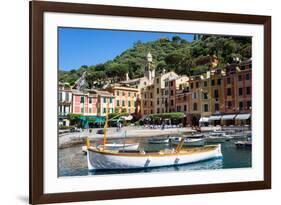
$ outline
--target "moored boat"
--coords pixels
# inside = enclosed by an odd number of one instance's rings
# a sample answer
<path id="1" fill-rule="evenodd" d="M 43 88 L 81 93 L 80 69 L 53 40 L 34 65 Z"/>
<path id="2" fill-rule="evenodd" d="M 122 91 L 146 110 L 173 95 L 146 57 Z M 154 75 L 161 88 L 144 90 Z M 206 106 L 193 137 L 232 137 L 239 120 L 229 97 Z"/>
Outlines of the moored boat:
<path id="1" fill-rule="evenodd" d="M 182 148 L 185 142 L 185 138 L 183 136 L 175 149 L 168 149 L 152 151 L 140 150 L 128 150 L 122 149 L 110 150 L 105 147 L 107 146 L 96 147 L 98 146 L 91 146 L 90 141 L 88 137 L 86 142 L 87 154 L 87 162 L 89 170 L 116 169 L 137 169 L 154 167 L 169 166 L 174 166 L 184 164 L 197 162 L 214 158 L 222 157 L 221 149 L 221 145 L 211 145 L 200 147 L 186 148 Z M 104 132 L 104 145 L 106 145 L 106 130 L 108 123 L 108 108 L 107 108 L 105 125 Z"/>
<path id="2" fill-rule="evenodd" d="M 224 143 L 226 141 L 233 139 L 233 137 L 223 132 L 213 132 L 209 134 L 206 138 L 206 142 L 211 143 Z"/>
<path id="3" fill-rule="evenodd" d="M 186 138 L 185 137 L 183 146 L 189 146 L 187 147 L 198 146 L 204 146 L 205 144 L 205 138 Z M 181 137 L 177 137 L 179 138 L 172 139 L 172 141 L 171 141 L 173 145 L 176 145 L 180 143 Z"/>
<path id="4" fill-rule="evenodd" d="M 249 140 L 245 141 L 239 141 L 235 142 L 236 147 L 239 148 L 251 148 L 252 146 L 252 141 L 247 141 Z"/>
<path id="5" fill-rule="evenodd" d="M 95 147 L 88 147 L 87 152 L 88 152 L 87 156 L 88 168 L 89 170 L 112 169 L 133 169 L 146 168 L 177 165 L 192 163 L 210 159 L 222 157 L 221 149 L 221 145 L 208 145 L 203 147 L 185 148 L 179 150 L 169 149 L 157 151 L 151 151 L 137 150 L 133 151 L 119 150 L 101 150 Z"/>

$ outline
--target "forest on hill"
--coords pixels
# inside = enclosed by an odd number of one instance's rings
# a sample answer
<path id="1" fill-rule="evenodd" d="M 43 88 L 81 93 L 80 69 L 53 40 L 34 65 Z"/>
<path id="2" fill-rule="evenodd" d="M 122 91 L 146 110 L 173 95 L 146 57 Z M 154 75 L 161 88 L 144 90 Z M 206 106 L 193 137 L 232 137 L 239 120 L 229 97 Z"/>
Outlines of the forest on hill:
<path id="1" fill-rule="evenodd" d="M 109 79 L 113 82 L 117 82 L 124 79 L 127 72 L 128 72 L 131 79 L 141 77 L 143 76 L 146 60 L 146 56 L 149 51 L 152 55 L 155 68 L 158 73 L 163 71 L 164 68 L 167 71 L 173 70 L 180 75 L 196 75 L 204 72 L 209 68 L 206 59 L 209 56 L 216 55 L 219 60 L 218 66 L 222 67 L 229 63 L 233 63 L 236 59 L 245 60 L 251 58 L 252 53 L 251 42 L 251 37 L 216 36 L 212 35 L 194 35 L 194 39 L 191 43 L 177 36 L 173 36 L 172 38 L 163 38 L 153 41 L 144 43 L 140 41 L 135 42 L 132 48 L 128 49 L 113 59 L 102 64 L 92 65 L 83 65 L 79 68 L 68 71 L 59 70 L 59 80 L 62 82 L 67 82 L 73 85 L 78 78 L 86 71 L 87 71 L 86 79 L 90 87 L 96 82 L 100 85 L 105 79 Z"/>

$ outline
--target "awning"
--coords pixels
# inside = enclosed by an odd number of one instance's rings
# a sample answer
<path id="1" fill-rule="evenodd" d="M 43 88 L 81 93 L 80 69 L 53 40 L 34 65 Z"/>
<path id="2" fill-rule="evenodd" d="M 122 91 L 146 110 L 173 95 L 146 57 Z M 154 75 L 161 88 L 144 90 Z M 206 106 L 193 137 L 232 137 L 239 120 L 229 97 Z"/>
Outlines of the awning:
<path id="1" fill-rule="evenodd" d="M 236 115 L 235 114 L 231 114 L 229 115 L 224 115 L 222 116 L 222 120 L 233 120 Z"/>
<path id="2" fill-rule="evenodd" d="M 221 119 L 221 115 L 213 115 L 209 117 L 209 121 L 220 120 Z"/>
<path id="3" fill-rule="evenodd" d="M 238 120 L 246 120 L 250 118 L 251 114 L 238 114 L 235 119 Z"/>
<path id="4" fill-rule="evenodd" d="M 199 121 L 200 122 L 209 122 L 209 117 L 201 117 Z"/>

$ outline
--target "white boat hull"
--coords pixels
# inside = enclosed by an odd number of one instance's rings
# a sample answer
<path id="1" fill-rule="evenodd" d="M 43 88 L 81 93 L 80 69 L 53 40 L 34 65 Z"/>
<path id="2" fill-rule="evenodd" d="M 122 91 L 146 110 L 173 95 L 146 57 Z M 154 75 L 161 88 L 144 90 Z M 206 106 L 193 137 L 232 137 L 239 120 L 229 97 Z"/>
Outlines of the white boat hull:
<path id="1" fill-rule="evenodd" d="M 162 154 L 155 155 L 151 154 L 127 154 L 129 155 L 123 154 L 115 154 L 105 153 L 88 149 L 87 159 L 88 163 L 88 170 L 113 169 L 135 169 L 156 167 L 178 165 L 192 163 L 210 159 L 222 157 L 221 146 L 217 144 L 217 147 L 207 151 L 201 152 L 192 152 L 188 154 L 175 153 L 166 155 L 166 154 L 160 155 Z"/>

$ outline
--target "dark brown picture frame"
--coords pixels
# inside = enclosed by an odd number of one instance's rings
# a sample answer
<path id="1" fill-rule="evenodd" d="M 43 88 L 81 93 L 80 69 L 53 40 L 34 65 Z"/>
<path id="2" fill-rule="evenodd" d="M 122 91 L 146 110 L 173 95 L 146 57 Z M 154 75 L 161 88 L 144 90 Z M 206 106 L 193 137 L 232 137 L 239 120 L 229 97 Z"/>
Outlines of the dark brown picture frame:
<path id="1" fill-rule="evenodd" d="M 33 1 L 30 4 L 30 99 L 30 181 L 30 203 L 33 204 L 67 202 L 130 198 L 189 194 L 219 192 L 236 191 L 260 189 L 271 189 L 271 16 L 246 15 L 206 12 L 142 8 L 111 6 L 84 4 Z M 163 19 L 176 19 L 215 22 L 258 24 L 264 26 L 264 123 L 264 181 L 258 181 L 231 183 L 211 184 L 178 186 L 143 188 L 127 189 L 103 191 L 95 191 L 79 192 L 63 193 L 45 194 L 43 190 L 44 185 L 43 176 L 43 114 L 43 95 L 44 97 L 43 84 L 44 79 L 43 70 L 43 16 L 44 12 L 72 13 L 136 17 L 145 17 Z"/>

